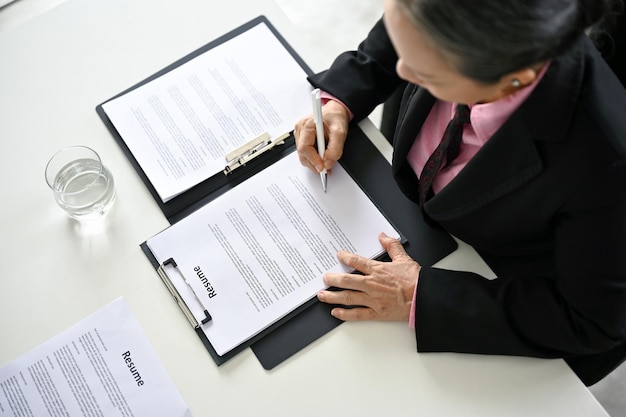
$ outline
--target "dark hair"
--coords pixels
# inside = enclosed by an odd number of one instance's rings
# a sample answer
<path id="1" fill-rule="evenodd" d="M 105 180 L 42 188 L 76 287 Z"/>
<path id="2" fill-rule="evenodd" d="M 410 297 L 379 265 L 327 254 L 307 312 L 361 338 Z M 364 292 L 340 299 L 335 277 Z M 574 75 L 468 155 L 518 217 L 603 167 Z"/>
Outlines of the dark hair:
<path id="1" fill-rule="evenodd" d="M 459 72 L 470 78 L 483 83 L 495 83 L 506 74 L 556 57 L 568 49 L 580 35 L 602 20 L 609 12 L 619 10 L 623 7 L 622 0 L 407 0 L 396 0 L 416 26 L 425 32 L 450 60 Z"/>

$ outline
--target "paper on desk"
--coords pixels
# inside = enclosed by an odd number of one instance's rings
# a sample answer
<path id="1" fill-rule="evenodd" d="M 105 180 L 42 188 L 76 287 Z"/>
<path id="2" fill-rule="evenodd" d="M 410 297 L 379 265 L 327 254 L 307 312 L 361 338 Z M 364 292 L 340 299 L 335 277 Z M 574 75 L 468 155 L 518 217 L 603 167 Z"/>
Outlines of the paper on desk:
<path id="1" fill-rule="evenodd" d="M 0 369 L 0 416 L 21 417 L 41 416 L 86 417 L 110 416 L 131 417 L 148 416 L 191 417 L 191 413 L 143 333 L 124 300 L 120 298 L 34 349 L 28 353 Z"/>
<path id="2" fill-rule="evenodd" d="M 267 131 L 272 139 L 292 130 L 295 122 L 310 113 L 310 85 L 307 81 L 305 72 L 265 24 L 262 23 L 211 49 L 156 79 L 122 96 L 104 104 L 103 109 L 164 202 L 223 170 L 227 164 L 224 155 Z"/>
<path id="3" fill-rule="evenodd" d="M 322 276 L 326 271 L 341 272 L 350 269 L 337 261 L 336 252 L 341 249 L 372 258 L 384 252 L 377 237 L 381 231 L 398 238 L 398 233 L 349 175 L 339 164 L 335 165 L 329 178 L 327 192 L 323 191 L 319 176 L 300 165 L 297 153 L 293 152 L 147 241 L 148 246 L 160 264 L 173 257 L 180 273 L 169 272 L 171 281 L 180 274 L 187 279 L 212 317 L 212 321 L 201 326 L 218 355 L 223 355 L 314 297 L 324 286 Z M 174 283 L 199 322 L 203 318 L 202 309 L 181 277 Z"/>

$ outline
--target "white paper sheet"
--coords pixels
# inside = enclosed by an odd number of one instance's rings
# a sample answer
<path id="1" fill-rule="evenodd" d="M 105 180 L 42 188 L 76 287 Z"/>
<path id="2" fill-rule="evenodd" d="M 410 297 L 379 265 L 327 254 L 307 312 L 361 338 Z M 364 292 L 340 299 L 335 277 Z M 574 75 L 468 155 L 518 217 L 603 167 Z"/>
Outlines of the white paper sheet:
<path id="1" fill-rule="evenodd" d="M 0 417 L 31 417 L 48 416 L 57 417 L 150 416 L 191 417 L 191 413 L 152 348 L 124 300 L 120 298 L 9 364 L 0 369 Z"/>
<path id="2" fill-rule="evenodd" d="M 103 105 L 104 110 L 161 198 L 165 202 L 224 169 L 226 165 L 226 154 L 265 132 L 273 139 L 292 130 L 296 121 L 311 113 L 310 92 L 312 88 L 306 79 L 305 72 L 265 24 L 261 24 L 219 45 L 158 78 L 130 92 Z"/>
<path id="3" fill-rule="evenodd" d="M 223 355 L 315 296 L 323 288 L 322 275 L 328 271 L 347 271 L 336 259 L 337 250 L 343 249 L 372 258 L 384 252 L 377 238 L 381 231 L 398 238 L 398 233 L 340 165 L 336 164 L 328 178 L 328 190 L 324 192 L 318 175 L 300 165 L 295 151 L 147 241 L 148 246 L 160 263 L 170 258 L 175 260 L 178 270 L 170 266 L 166 270 L 198 321 L 204 317 L 202 306 L 196 301 L 189 285 L 212 316 L 212 321 L 201 326 L 218 355 Z M 180 273 L 188 280 L 189 286 L 181 279 Z"/>

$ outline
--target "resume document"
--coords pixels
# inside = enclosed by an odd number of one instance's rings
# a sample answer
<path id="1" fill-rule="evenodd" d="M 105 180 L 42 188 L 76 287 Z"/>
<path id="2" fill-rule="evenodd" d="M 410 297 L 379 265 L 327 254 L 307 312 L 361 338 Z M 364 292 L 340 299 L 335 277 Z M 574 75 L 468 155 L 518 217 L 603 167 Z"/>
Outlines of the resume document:
<path id="1" fill-rule="evenodd" d="M 122 417 L 149 416 L 192 417 L 189 410 L 128 307 L 124 300 L 120 298 L 11 363 L 0 368 L 0 416 L 14 417 L 31 416 L 54 416 L 75 417 L 118 416 Z"/>
<path id="2" fill-rule="evenodd" d="M 398 233 L 361 189 L 338 163 L 329 175 L 327 192 L 323 192 L 319 176 L 301 165 L 297 153 L 293 152 L 175 224 L 147 240 L 147 245 L 159 263 L 173 259 L 178 267 L 167 269 L 169 276 L 199 323 L 204 317 L 204 308 L 210 313 L 212 320 L 200 326 L 219 356 L 223 355 L 269 326 L 315 296 L 324 286 L 322 277 L 325 272 L 349 271 L 336 258 L 337 250 L 345 250 L 372 258 L 384 252 L 377 238 L 381 231 L 398 238 Z"/>

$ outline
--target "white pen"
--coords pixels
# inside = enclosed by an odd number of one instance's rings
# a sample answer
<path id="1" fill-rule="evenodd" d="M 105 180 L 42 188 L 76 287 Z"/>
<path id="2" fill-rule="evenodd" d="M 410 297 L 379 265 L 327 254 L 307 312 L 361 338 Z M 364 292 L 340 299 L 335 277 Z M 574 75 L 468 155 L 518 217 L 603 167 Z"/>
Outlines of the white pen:
<path id="1" fill-rule="evenodd" d="M 313 113 L 314 120 L 316 127 L 317 148 L 320 156 L 323 161 L 326 146 L 324 134 L 322 115 L 322 109 L 320 89 L 316 88 L 311 93 Z M 325 168 L 320 172 L 320 176 L 324 193 L 327 189 L 327 171 Z"/>

